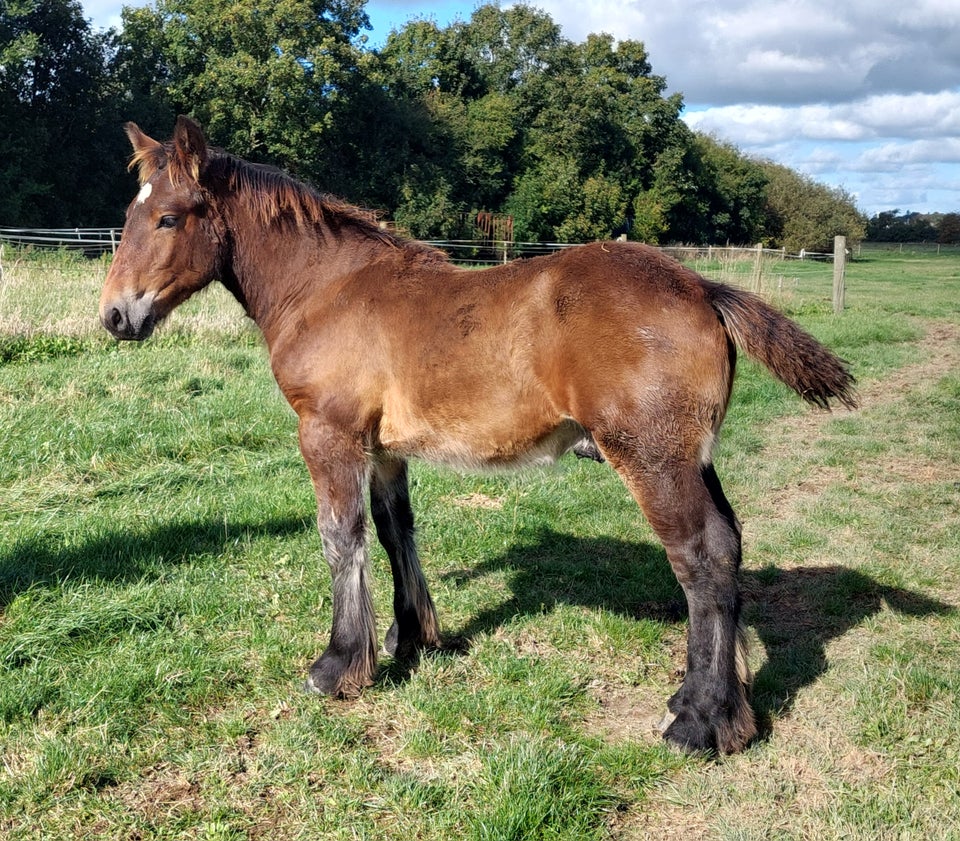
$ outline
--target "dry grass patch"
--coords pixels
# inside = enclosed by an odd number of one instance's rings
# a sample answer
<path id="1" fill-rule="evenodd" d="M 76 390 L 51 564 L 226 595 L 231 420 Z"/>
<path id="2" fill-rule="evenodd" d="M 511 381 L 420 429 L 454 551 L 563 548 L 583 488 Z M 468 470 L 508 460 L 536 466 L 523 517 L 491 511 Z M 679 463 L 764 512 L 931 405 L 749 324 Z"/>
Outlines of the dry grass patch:
<path id="1" fill-rule="evenodd" d="M 475 492 L 469 494 L 459 495 L 452 499 L 454 504 L 460 507 L 490 510 L 502 510 L 505 500 L 501 497 L 494 498 L 484 494 Z"/>

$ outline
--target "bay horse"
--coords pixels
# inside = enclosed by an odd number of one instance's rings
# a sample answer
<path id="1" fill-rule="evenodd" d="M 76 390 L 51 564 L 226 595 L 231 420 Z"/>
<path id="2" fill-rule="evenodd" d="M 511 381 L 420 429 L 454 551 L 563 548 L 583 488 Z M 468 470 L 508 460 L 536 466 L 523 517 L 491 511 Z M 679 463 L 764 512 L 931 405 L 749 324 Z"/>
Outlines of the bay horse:
<path id="1" fill-rule="evenodd" d="M 689 623 L 685 678 L 671 699 L 661 728 L 667 741 L 687 750 L 727 753 L 741 750 L 756 734 L 740 615 L 741 528 L 714 471 L 711 452 L 730 398 L 738 346 L 813 405 L 855 404 L 854 380 L 845 363 L 758 296 L 707 280 L 651 247 L 623 242 L 595 243 L 479 271 L 458 268 L 439 250 L 383 230 L 355 208 L 319 193 L 277 170 L 249 163 L 209 146 L 199 126 L 180 116 L 172 140 L 160 143 L 127 123 L 141 189 L 127 209 L 122 239 L 104 283 L 99 311 L 103 326 L 118 339 L 145 340 L 167 313 L 215 279 L 225 285 L 262 332 L 278 386 L 298 416 L 299 444 L 317 495 L 320 540 L 332 575 L 333 615 L 329 645 L 309 669 L 309 690 L 351 698 L 375 679 L 378 644 L 369 580 L 364 493 L 368 487 L 374 528 L 391 561 L 394 617 L 384 647 L 399 658 L 442 645 L 437 614 L 418 559 L 406 468 L 411 456 L 468 469 L 549 463 L 571 450 L 608 462 L 623 480 L 658 536 L 688 601 Z"/>

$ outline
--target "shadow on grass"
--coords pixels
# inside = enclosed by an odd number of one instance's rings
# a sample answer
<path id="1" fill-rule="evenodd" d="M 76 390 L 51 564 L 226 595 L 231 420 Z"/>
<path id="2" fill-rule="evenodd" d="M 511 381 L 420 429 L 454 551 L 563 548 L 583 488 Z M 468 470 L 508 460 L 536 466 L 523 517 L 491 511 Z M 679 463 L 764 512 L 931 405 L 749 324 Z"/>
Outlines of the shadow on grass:
<path id="1" fill-rule="evenodd" d="M 300 518 L 283 518 L 264 522 L 231 522 L 226 530 L 223 522 L 174 522 L 161 524 L 140 531 L 104 529 L 103 536 L 65 548 L 63 535 L 52 533 L 18 542 L 10 550 L 0 553 L 0 616 L 17 594 L 35 587 L 55 586 L 65 581 L 115 582 L 121 583 L 159 577 L 164 570 L 200 557 L 221 555 L 235 545 L 239 536 L 280 536 L 301 532 L 311 527 L 310 521 Z"/>
<path id="2" fill-rule="evenodd" d="M 518 615 L 536 616 L 563 604 L 606 610 L 630 617 L 675 624 L 685 619 L 685 600 L 659 545 L 644 542 L 632 543 L 606 538 L 581 538 L 541 528 L 500 555 L 471 568 L 447 574 L 446 578 L 462 584 L 492 574 L 506 574 L 512 597 L 478 614 L 452 635 L 451 650 L 467 650 L 475 636 L 491 632 Z M 815 681 L 828 667 L 826 647 L 887 605 L 901 615 L 917 617 L 952 614 L 956 608 L 912 591 L 890 587 L 862 573 L 839 566 L 782 569 L 771 567 L 742 574 L 745 622 L 754 627 L 766 650 L 766 661 L 755 676 L 753 702 L 763 735 L 769 733 L 772 716 L 790 709 L 799 690 Z M 0 557 L 0 615 L 16 594 L 37 586 L 55 586 L 65 581 L 130 582 L 162 575 L 164 569 L 199 557 L 221 555 L 234 546 L 238 535 L 279 536 L 301 532 L 310 526 L 303 518 L 286 518 L 257 523 L 232 523 L 227 535 L 221 522 L 169 523 L 141 531 L 106 531 L 100 538 L 66 548 L 52 538 L 23 541 Z M 416 664 L 387 663 L 381 678 L 404 681 Z"/>
<path id="3" fill-rule="evenodd" d="M 745 571 L 741 577 L 745 621 L 755 629 L 765 649 L 766 660 L 754 678 L 753 701 L 762 739 L 769 735 L 773 716 L 790 709 L 798 692 L 821 676 L 828 667 L 826 646 L 880 611 L 885 604 L 901 615 L 917 617 L 951 615 L 957 608 L 909 590 L 887 586 L 860 572 L 839 566 L 779 569 L 771 566 L 758 571 Z M 583 539 L 544 529 L 531 539 L 476 567 L 447 576 L 461 583 L 493 573 L 507 573 L 512 597 L 492 609 L 480 613 L 455 634 L 456 645 L 466 648 L 477 635 L 491 632 L 517 615 L 538 615 L 562 603 L 616 612 L 622 615 L 670 623 L 686 619 L 686 603 L 660 545 L 604 539 Z"/>
<path id="4" fill-rule="evenodd" d="M 764 646 L 767 659 L 754 678 L 753 697 L 761 738 L 769 736 L 773 716 L 790 710 L 799 691 L 822 675 L 829 666 L 826 651 L 828 645 L 879 612 L 885 605 L 901 616 L 922 617 L 953 615 L 958 608 L 907 589 L 888 586 L 858 571 L 837 565 L 818 567 L 802 567 L 782 569 L 773 566 L 741 575 L 745 622 L 755 628 Z"/>

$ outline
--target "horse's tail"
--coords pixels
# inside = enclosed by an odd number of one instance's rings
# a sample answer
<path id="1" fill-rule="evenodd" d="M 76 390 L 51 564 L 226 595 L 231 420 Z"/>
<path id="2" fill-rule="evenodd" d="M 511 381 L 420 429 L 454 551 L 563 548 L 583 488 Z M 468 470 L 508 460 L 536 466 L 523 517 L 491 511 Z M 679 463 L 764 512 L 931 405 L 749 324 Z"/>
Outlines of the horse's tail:
<path id="1" fill-rule="evenodd" d="M 754 294 L 705 280 L 708 301 L 718 314 L 730 339 L 750 356 L 762 364 L 776 377 L 809 402 L 828 409 L 832 398 L 838 400 L 847 408 L 856 408 L 857 400 L 854 389 L 855 379 L 849 370 L 848 364 L 803 330 L 798 325 Z"/>

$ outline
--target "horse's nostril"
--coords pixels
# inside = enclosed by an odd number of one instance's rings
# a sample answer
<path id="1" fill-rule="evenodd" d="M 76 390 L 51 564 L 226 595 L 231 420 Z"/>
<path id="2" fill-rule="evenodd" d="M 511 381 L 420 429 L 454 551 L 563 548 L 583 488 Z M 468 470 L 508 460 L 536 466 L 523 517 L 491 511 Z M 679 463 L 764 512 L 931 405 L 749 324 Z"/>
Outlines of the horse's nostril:
<path id="1" fill-rule="evenodd" d="M 118 308 L 114 307 L 110 314 L 110 322 L 115 329 L 121 327 L 124 321 L 124 317 Z"/>

